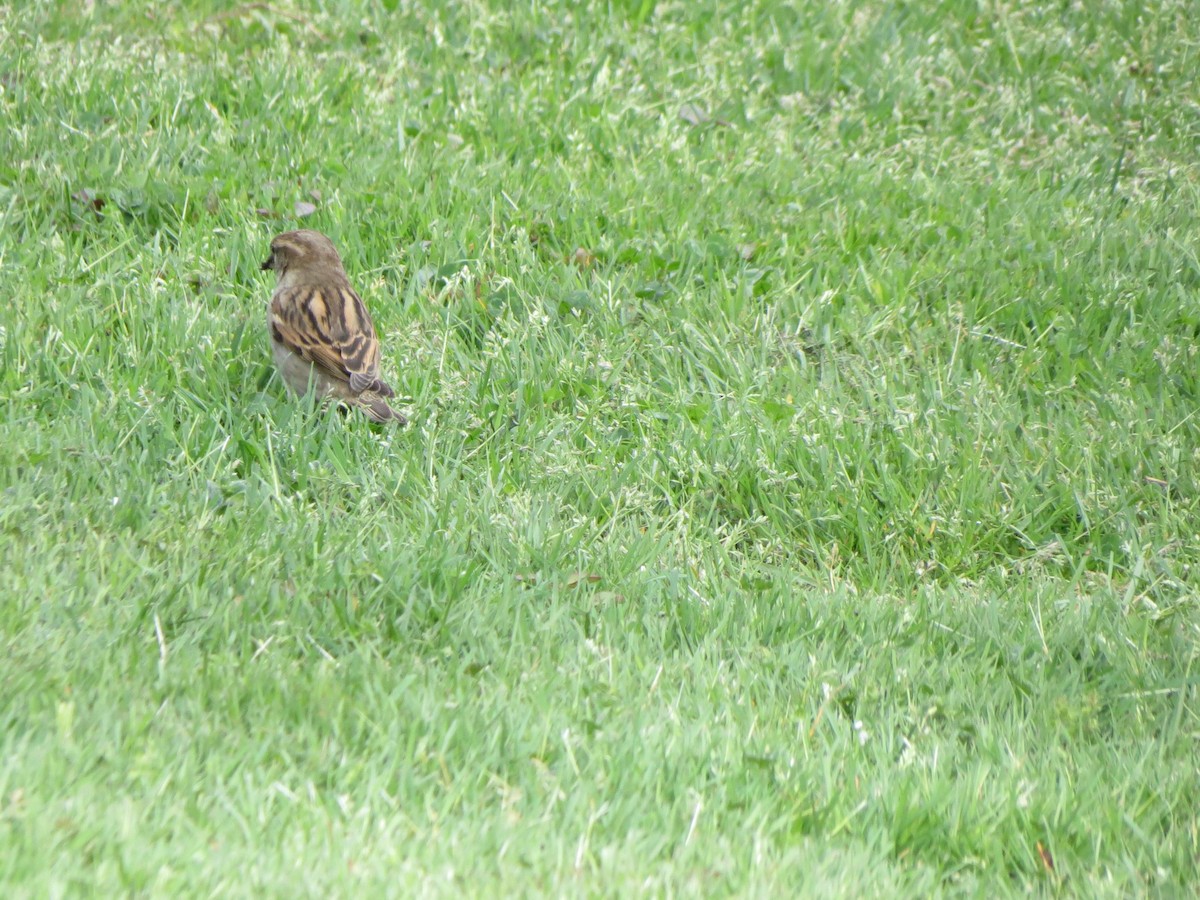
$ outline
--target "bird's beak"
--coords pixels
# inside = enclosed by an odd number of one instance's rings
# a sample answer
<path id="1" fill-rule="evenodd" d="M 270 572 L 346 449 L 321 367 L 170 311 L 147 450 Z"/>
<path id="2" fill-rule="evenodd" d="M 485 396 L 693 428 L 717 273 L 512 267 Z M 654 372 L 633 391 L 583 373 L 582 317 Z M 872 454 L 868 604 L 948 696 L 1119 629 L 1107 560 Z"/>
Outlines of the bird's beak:
<path id="1" fill-rule="evenodd" d="M 260 270 L 266 271 L 274 269 L 274 254 L 272 253 L 261 265 Z"/>

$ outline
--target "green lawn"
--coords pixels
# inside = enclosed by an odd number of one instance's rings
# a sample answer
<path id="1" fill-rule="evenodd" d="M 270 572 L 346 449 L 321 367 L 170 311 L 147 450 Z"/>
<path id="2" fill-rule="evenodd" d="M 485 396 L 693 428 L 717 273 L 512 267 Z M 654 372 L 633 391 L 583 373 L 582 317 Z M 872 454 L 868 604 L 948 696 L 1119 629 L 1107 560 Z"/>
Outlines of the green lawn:
<path id="1" fill-rule="evenodd" d="M 1066 2 L 544 2 L 23 2 L 0 5 L 0 895 L 7 897 L 710 896 L 1191 895 L 1200 881 L 1200 22 L 1193 0 Z M 289 399 L 271 364 L 263 312 L 275 279 L 258 269 L 274 234 L 299 226 L 329 233 L 373 314 L 409 429 L 390 430 Z"/>

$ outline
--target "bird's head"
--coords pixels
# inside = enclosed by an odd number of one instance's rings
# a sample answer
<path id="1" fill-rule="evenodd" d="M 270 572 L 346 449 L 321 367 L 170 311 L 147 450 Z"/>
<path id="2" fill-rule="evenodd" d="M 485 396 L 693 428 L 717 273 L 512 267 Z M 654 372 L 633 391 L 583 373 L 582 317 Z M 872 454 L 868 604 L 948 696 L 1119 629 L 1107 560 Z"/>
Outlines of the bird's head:
<path id="1" fill-rule="evenodd" d="M 342 262 L 332 242 L 323 234 L 314 230 L 306 229 L 281 233 L 273 239 L 270 246 L 270 254 L 261 266 L 261 270 L 274 270 L 281 280 L 285 274 L 300 275 L 308 271 L 324 273 L 334 272 L 345 274 Z"/>

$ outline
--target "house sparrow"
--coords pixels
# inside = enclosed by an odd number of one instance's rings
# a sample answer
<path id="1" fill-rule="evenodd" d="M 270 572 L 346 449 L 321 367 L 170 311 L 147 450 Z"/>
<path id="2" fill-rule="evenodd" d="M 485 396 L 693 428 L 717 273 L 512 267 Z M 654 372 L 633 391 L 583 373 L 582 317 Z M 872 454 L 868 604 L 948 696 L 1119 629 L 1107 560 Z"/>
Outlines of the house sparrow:
<path id="1" fill-rule="evenodd" d="M 338 253 L 329 238 L 315 230 L 299 230 L 278 234 L 271 243 L 270 254 L 260 268 L 275 270 L 278 282 L 268 308 L 267 318 L 275 363 L 287 387 L 299 396 L 311 392 L 360 409 L 373 421 L 406 424 L 405 417 L 391 408 L 385 400 L 395 393 L 379 376 L 380 346 L 373 323 L 363 303 L 351 286 Z"/>

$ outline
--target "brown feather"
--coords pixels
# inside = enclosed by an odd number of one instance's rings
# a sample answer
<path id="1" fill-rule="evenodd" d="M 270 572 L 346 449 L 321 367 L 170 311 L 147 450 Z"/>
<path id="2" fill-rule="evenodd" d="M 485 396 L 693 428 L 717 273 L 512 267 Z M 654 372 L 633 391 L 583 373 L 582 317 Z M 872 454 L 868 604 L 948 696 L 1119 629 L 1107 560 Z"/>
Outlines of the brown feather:
<path id="1" fill-rule="evenodd" d="M 270 304 L 271 325 L 279 340 L 290 350 L 318 366 L 327 374 L 349 384 L 356 392 L 368 389 L 379 380 L 379 342 L 370 318 L 357 295 L 347 286 L 337 291 L 333 302 L 327 304 L 324 292 L 318 288 L 299 287 L 277 291 Z M 354 311 L 351 317 L 344 317 L 339 310 L 348 308 Z"/>

